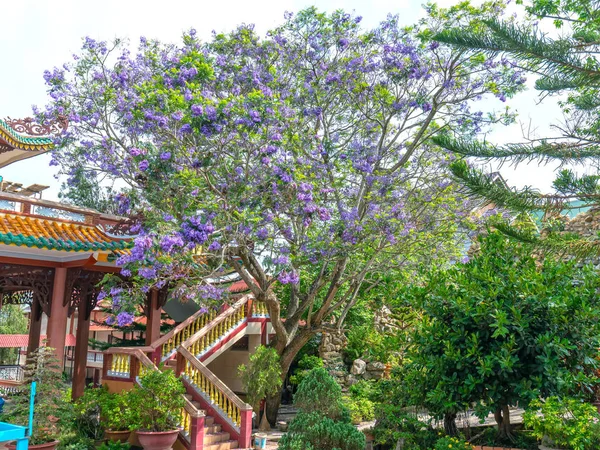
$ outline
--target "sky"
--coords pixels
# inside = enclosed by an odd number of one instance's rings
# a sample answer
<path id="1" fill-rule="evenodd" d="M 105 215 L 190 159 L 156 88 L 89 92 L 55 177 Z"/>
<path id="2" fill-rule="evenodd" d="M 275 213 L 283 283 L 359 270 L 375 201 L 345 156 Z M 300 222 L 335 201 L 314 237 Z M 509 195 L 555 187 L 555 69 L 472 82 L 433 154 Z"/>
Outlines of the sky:
<path id="1" fill-rule="evenodd" d="M 409 25 L 424 16 L 421 0 L 224 0 L 218 1 L 196 0 L 173 0 L 169 2 L 153 0 L 105 0 L 98 2 L 75 0 L 20 0 L 3 4 L 3 22 L 0 28 L 0 49 L 2 53 L 3 69 L 0 73 L 0 117 L 22 118 L 31 116 L 32 105 L 44 106 L 47 99 L 42 72 L 71 60 L 74 53 L 78 53 L 83 37 L 105 40 L 126 37 L 136 45 L 140 36 L 155 38 L 167 42 L 178 42 L 184 29 L 196 28 L 199 37 L 209 40 L 212 30 L 219 32 L 227 31 L 242 23 L 253 23 L 260 34 L 283 22 L 284 11 L 296 11 L 315 4 L 320 10 L 331 11 L 341 8 L 362 16 L 364 28 L 374 27 L 390 13 L 399 15 L 403 23 Z M 542 136 L 549 132 L 550 124 L 560 121 L 560 111 L 554 100 L 547 100 L 542 105 L 537 104 L 537 92 L 528 92 L 506 102 L 510 107 L 518 112 L 520 123 L 494 130 L 486 139 L 491 142 L 518 142 L 523 140 L 522 125 Z M 44 194 L 45 198 L 56 199 L 61 183 L 56 178 L 57 168 L 48 166 L 49 155 L 43 155 L 16 163 L 0 171 L 5 180 L 21 183 L 25 186 L 36 183 L 52 186 Z M 553 178 L 553 167 L 530 165 L 515 169 L 504 165 L 500 171 L 509 184 L 520 187 L 528 185 L 548 192 Z M 506 105 L 496 101 L 487 105 L 491 108 L 502 108 Z M 438 4 L 448 6 L 458 0 L 440 0 Z"/>

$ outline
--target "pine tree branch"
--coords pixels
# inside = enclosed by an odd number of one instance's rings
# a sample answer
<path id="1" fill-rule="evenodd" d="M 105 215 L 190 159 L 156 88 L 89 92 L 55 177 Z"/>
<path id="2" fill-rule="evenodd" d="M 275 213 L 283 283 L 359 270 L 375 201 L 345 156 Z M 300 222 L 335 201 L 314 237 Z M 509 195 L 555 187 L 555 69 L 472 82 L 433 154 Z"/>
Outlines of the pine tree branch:
<path id="1" fill-rule="evenodd" d="M 435 136 L 431 139 L 434 143 L 447 150 L 466 157 L 473 157 L 491 159 L 509 159 L 516 164 L 527 161 L 537 160 L 542 163 L 557 160 L 566 163 L 584 163 L 586 159 L 600 157 L 600 145 L 590 145 L 586 143 L 549 143 L 543 141 L 538 145 L 524 144 L 509 144 L 502 146 L 494 146 L 487 143 L 475 140 L 458 139 L 447 134 Z"/>

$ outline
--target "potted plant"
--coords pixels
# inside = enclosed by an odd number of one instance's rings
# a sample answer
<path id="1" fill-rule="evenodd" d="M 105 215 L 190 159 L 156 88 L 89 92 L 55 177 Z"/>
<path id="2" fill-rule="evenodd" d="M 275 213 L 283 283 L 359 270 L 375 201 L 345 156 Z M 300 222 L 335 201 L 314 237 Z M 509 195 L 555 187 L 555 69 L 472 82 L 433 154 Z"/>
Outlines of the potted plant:
<path id="1" fill-rule="evenodd" d="M 185 389 L 181 381 L 170 370 L 162 371 L 151 370 L 144 373 L 140 378 L 139 382 L 129 394 L 129 400 L 132 417 L 132 429 L 137 431 L 137 435 L 140 443 L 145 450 L 169 450 L 176 441 L 178 432 L 178 421 L 185 403 L 183 396 Z"/>
<path id="2" fill-rule="evenodd" d="M 32 426 L 32 433 L 29 443 L 29 450 L 53 450 L 58 446 L 61 427 L 60 413 L 68 408 L 68 399 L 64 392 L 69 392 L 68 385 L 62 380 L 62 372 L 59 361 L 56 357 L 54 349 L 43 346 L 31 354 L 25 367 L 23 389 L 16 394 L 12 396 L 12 401 L 7 406 L 5 416 L 6 420 L 17 425 L 27 426 L 29 419 L 29 406 L 31 383 L 35 381 L 37 385 L 34 406 L 34 416 Z M 15 449 L 17 445 L 9 444 L 7 449 Z"/>
<path id="3" fill-rule="evenodd" d="M 98 404 L 100 411 L 100 423 L 105 431 L 105 438 L 109 441 L 127 442 L 131 433 L 130 427 L 131 423 L 131 410 L 129 400 L 129 393 L 125 391 L 118 393 L 110 393 L 106 387 L 96 389 L 99 391 L 97 397 Z"/>
<path id="4" fill-rule="evenodd" d="M 531 403 L 524 415 L 524 424 L 532 430 L 533 434 L 542 444 L 538 447 L 542 450 L 585 450 L 595 448 L 600 448 L 600 416 L 594 406 L 574 398 L 559 399 L 558 397 L 550 397 L 544 401 L 536 400 Z"/>

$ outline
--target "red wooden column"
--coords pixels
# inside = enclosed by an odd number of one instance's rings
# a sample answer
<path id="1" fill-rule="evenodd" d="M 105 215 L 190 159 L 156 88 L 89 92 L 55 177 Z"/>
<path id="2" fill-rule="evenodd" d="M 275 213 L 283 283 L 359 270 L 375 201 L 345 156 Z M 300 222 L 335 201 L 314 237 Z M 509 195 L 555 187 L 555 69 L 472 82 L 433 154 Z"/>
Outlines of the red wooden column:
<path id="1" fill-rule="evenodd" d="M 66 335 L 66 331 L 68 315 L 68 302 L 65 302 L 65 297 L 67 269 L 59 267 L 55 269 L 54 279 L 50 309 L 50 315 L 48 320 L 47 331 L 48 346 L 54 348 L 58 359 L 59 359 L 61 368 L 63 367 Z"/>
<path id="2" fill-rule="evenodd" d="M 87 295 L 84 295 L 80 302 L 78 310 L 76 337 L 72 387 L 72 398 L 74 400 L 82 396 L 85 388 L 88 344 L 90 323 L 90 314 L 88 314 L 89 305 Z"/>
<path id="3" fill-rule="evenodd" d="M 27 359 L 31 354 L 31 353 L 38 349 L 40 341 L 41 333 L 42 316 L 41 311 L 41 307 L 38 299 L 37 299 L 35 294 L 31 305 L 29 327 L 29 336 L 27 352 Z"/>
<path id="4" fill-rule="evenodd" d="M 147 314 L 146 333 L 145 344 L 148 346 L 160 338 L 161 314 L 162 308 L 159 301 L 159 292 L 157 289 L 153 289 L 148 293 L 147 300 Z M 159 348 L 149 356 L 152 361 L 156 363 L 160 362 L 161 354 L 161 349 Z"/>

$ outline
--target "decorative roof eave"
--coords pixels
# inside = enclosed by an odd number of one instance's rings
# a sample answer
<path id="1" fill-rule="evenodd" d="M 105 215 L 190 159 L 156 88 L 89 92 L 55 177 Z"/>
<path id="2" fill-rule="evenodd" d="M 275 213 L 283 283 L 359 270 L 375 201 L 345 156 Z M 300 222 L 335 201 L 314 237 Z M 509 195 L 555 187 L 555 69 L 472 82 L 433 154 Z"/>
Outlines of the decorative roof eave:
<path id="1" fill-rule="evenodd" d="M 20 134 L 11 127 L 7 121 L 0 119 L 0 138 L 9 146 L 17 150 L 35 150 L 42 151 L 49 150 L 52 146 L 53 142 L 51 138 L 47 136 L 28 136 Z"/>
<path id="2" fill-rule="evenodd" d="M 100 227 L 83 223 L 37 216 L 18 214 L 0 211 L 0 244 L 11 246 L 34 248 L 49 250 L 56 250 L 64 252 L 106 252 L 120 254 L 129 250 L 133 245 L 133 241 L 129 239 L 110 236 Z"/>

